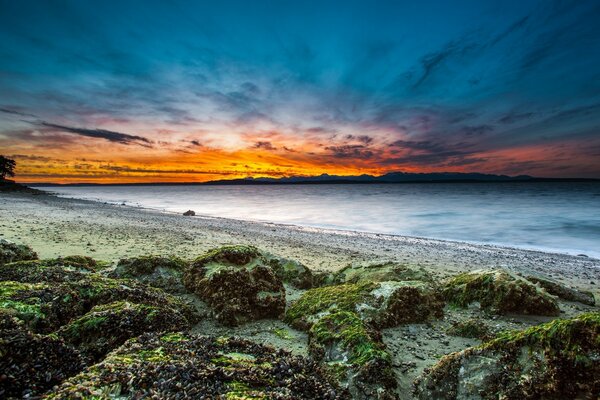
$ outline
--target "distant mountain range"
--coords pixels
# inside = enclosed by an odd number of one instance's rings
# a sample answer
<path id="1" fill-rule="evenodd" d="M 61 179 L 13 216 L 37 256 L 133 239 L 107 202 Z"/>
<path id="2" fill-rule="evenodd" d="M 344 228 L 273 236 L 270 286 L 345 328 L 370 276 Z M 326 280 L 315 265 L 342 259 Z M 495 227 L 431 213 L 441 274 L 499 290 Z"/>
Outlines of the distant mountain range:
<path id="1" fill-rule="evenodd" d="M 209 181 L 210 182 L 144 183 L 116 184 L 97 184 L 93 183 L 61 184 L 38 183 L 28 184 L 28 186 L 86 186 L 105 185 L 109 186 L 124 185 L 229 185 L 254 185 L 277 184 L 371 184 L 378 183 L 388 184 L 411 183 L 466 183 L 489 182 L 599 182 L 599 179 L 577 178 L 539 178 L 526 175 L 513 176 L 475 173 L 460 173 L 450 172 L 428 173 L 415 173 L 394 172 L 379 176 L 368 175 L 344 176 L 324 174 L 317 176 L 305 176 L 274 178 L 250 178 Z"/>

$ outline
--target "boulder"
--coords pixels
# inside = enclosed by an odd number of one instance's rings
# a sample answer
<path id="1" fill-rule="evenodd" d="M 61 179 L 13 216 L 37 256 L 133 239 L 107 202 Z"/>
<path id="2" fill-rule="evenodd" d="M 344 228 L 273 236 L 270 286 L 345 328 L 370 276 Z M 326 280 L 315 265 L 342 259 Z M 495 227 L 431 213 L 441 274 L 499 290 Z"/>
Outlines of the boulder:
<path id="1" fill-rule="evenodd" d="M 567 320 L 559 319 L 521 331 L 507 332 L 494 339 L 479 346 L 445 356 L 435 365 L 424 373 L 415 383 L 415 394 L 418 399 L 439 399 L 443 400 L 458 399 L 590 399 L 597 398 L 600 389 L 600 313 L 588 313 Z"/>
<path id="2" fill-rule="evenodd" d="M 391 359 L 382 340 L 379 332 L 366 324 L 356 313 L 347 311 L 335 311 L 319 319 L 311 328 L 309 332 L 309 350 L 312 357 L 320 362 L 336 379 L 341 386 L 348 389 L 353 399 L 395 399 L 393 392 L 396 387 L 396 381 L 391 366 Z"/>
<path id="3" fill-rule="evenodd" d="M 37 333 L 46 333 L 51 332 L 68 323 L 71 319 L 83 315 L 97 305 L 106 304 L 124 300 L 135 303 L 151 306 L 161 306 L 182 314 L 191 322 L 197 319 L 194 309 L 183 301 L 163 291 L 132 280 L 110 279 L 94 273 L 79 273 L 75 271 L 61 275 L 59 271 L 64 267 L 47 267 L 40 273 L 31 268 L 24 268 L 21 279 L 26 282 L 6 281 L 0 281 L 0 309 L 5 309 L 19 319 L 24 321 L 31 330 Z M 56 279 L 29 283 L 34 278 L 51 277 Z M 78 274 L 75 280 L 73 274 Z"/>
<path id="4" fill-rule="evenodd" d="M 439 292 L 433 287 L 423 281 L 387 281 L 376 283 L 347 284 L 328 286 L 309 290 L 303 294 L 301 298 L 290 306 L 286 314 L 286 320 L 293 326 L 302 330 L 307 330 L 324 315 L 337 310 L 354 312 L 368 323 L 378 328 L 385 328 L 407 323 L 416 323 L 443 316 L 444 302 Z"/>
<path id="5" fill-rule="evenodd" d="M 123 278 L 134 279 L 153 287 L 160 288 L 171 293 L 184 293 L 185 289 L 183 282 L 183 273 L 188 263 L 181 259 L 176 257 L 156 256 L 142 256 L 138 257 L 121 259 L 116 266 L 108 275 L 113 278 Z"/>
<path id="6" fill-rule="evenodd" d="M 77 281 L 75 280 L 85 279 L 86 275 L 95 272 L 91 262 L 84 263 L 71 261 L 70 256 L 63 259 L 50 259 L 13 262 L 8 264 L 0 265 L 0 281 L 8 280 L 21 282 L 23 283 L 62 282 Z"/>
<path id="7" fill-rule="evenodd" d="M 595 306 L 595 300 L 594 295 L 590 292 L 568 287 L 551 279 L 538 276 L 526 276 L 527 280 L 544 288 L 547 292 L 564 300 L 578 302 L 591 306 Z"/>
<path id="8" fill-rule="evenodd" d="M 34 334 L 26 328 L 25 324 L 3 310 L 0 311 L 0 398 L 32 398 L 42 394 L 67 378 L 79 373 L 86 366 L 77 350 L 65 344 L 63 340 L 53 335 L 42 335 Z"/>
<path id="9" fill-rule="evenodd" d="M 415 267 L 411 267 L 391 261 L 389 262 L 380 262 L 361 264 L 350 264 L 334 274 L 334 283 L 364 283 L 373 282 L 396 281 L 420 281 L 433 283 L 433 279 L 429 273 L 422 268 Z"/>
<path id="10" fill-rule="evenodd" d="M 181 313 L 168 307 L 131 303 L 127 301 L 120 301 L 112 303 L 96 306 L 83 316 L 71 321 L 57 331 L 57 335 L 76 348 L 83 354 L 93 361 L 98 361 L 108 353 L 121 345 L 127 340 L 148 332 L 158 332 L 186 330 L 190 328 L 190 323 Z"/>
<path id="11" fill-rule="evenodd" d="M 196 259 L 184 274 L 184 283 L 187 289 L 196 294 L 211 307 L 217 320 L 226 325 L 233 326 L 249 321 L 265 318 L 276 318 L 285 311 L 285 290 L 282 281 L 270 265 L 266 263 L 259 250 L 251 246 L 227 246 L 212 251 Z"/>
<path id="12" fill-rule="evenodd" d="M 472 318 L 462 321 L 458 321 L 454 323 L 447 329 L 446 333 L 450 335 L 455 336 L 469 338 L 474 338 L 484 340 L 491 338 L 493 336 L 489 327 L 484 321 L 478 318 Z"/>
<path id="13" fill-rule="evenodd" d="M 477 301 L 482 308 L 494 313 L 501 314 L 509 313 L 557 316 L 560 312 L 557 301 L 544 290 L 525 279 L 521 277 L 503 270 L 478 270 L 458 275 L 450 279 L 443 287 L 443 294 L 447 301 L 459 307 L 466 307 Z"/>
<path id="14" fill-rule="evenodd" d="M 140 398 L 173 399 L 190 398 L 237 399 L 347 399 L 349 395 L 328 381 L 328 377 L 313 361 L 285 352 L 237 338 L 214 338 L 177 333 L 163 334 L 152 333 L 130 340 L 100 363 L 80 374 L 70 378 L 49 395 L 48 399 L 95 398 L 99 399 L 120 398 Z"/>
<path id="15" fill-rule="evenodd" d="M 185 212 L 182 214 L 185 216 L 196 216 L 195 211 L 191 210 L 189 210 Z"/>
<path id="16" fill-rule="evenodd" d="M 1 265 L 17 261 L 30 260 L 34 260 L 38 258 L 37 254 L 28 246 L 24 245 L 19 245 L 0 238 L 0 265 Z"/>

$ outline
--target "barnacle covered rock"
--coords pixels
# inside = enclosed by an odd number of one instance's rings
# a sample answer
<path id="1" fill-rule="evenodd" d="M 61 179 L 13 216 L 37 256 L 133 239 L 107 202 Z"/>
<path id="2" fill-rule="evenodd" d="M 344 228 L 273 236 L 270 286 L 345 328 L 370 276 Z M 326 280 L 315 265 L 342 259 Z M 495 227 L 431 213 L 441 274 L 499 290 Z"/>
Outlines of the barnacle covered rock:
<path id="1" fill-rule="evenodd" d="M 600 313 L 587 313 L 568 320 L 559 319 L 520 331 L 513 331 L 502 334 L 496 338 L 479 346 L 445 356 L 434 366 L 426 371 L 415 383 L 415 395 L 420 399 L 547 399 L 597 399 L 600 389 Z"/>
<path id="2" fill-rule="evenodd" d="M 334 283 L 363 283 L 374 282 L 397 281 L 420 281 L 433 283 L 433 279 L 431 275 L 422 268 L 415 267 L 411 267 L 391 261 L 389 262 L 380 262 L 361 264 L 351 264 L 336 272 L 334 278 Z"/>
<path id="3" fill-rule="evenodd" d="M 51 276 L 59 275 L 58 272 L 65 271 L 63 278 L 57 277 L 55 281 L 50 280 L 38 283 L 32 283 L 9 281 L 0 281 L 0 309 L 6 309 L 16 317 L 26 322 L 31 330 L 38 333 L 46 333 L 54 331 L 74 318 L 83 315 L 96 305 L 105 304 L 123 300 L 135 303 L 168 308 L 183 315 L 189 321 L 196 321 L 195 309 L 181 300 L 159 289 L 153 288 L 135 281 L 112 279 L 89 273 L 85 274 L 74 271 L 68 272 L 60 267 L 50 267 L 42 270 L 42 274 L 52 271 Z M 37 277 L 39 272 L 34 273 Z M 70 278 L 77 280 L 66 280 Z"/>
<path id="4" fill-rule="evenodd" d="M 120 346 L 127 340 L 147 332 L 158 332 L 187 330 L 190 326 L 190 322 L 177 310 L 159 305 L 152 306 L 144 304 L 131 303 L 126 301 L 120 301 L 112 303 L 96 306 L 83 316 L 70 322 L 56 333 L 67 342 L 78 348 L 84 354 L 96 362 L 110 351 Z"/>
<path id="5" fill-rule="evenodd" d="M 114 270 L 108 276 L 115 278 L 124 278 L 135 279 L 141 282 L 167 291 L 173 293 L 182 293 L 186 291 L 182 281 L 183 276 L 183 272 L 187 265 L 185 261 L 176 257 L 152 256 L 142 256 L 138 257 L 130 258 L 120 260 Z"/>
<path id="6" fill-rule="evenodd" d="M 21 261 L 0 265 L 0 280 L 4 281 L 7 280 L 28 283 L 55 282 L 55 283 L 73 281 L 85 278 L 85 274 L 94 272 L 95 261 L 92 259 L 86 260 L 77 258 L 75 262 L 72 257 L 64 257 L 66 258 Z"/>
<path id="7" fill-rule="evenodd" d="M 12 262 L 26 260 L 33 260 L 38 258 L 37 254 L 28 246 L 24 245 L 19 245 L 0 238 L 0 265 Z"/>
<path id="8" fill-rule="evenodd" d="M 568 287 L 551 279 L 538 276 L 526 276 L 527 280 L 544 288 L 547 292 L 560 298 L 569 301 L 579 302 L 587 305 L 594 306 L 595 304 L 595 300 L 594 295 L 590 292 Z"/>
<path id="9" fill-rule="evenodd" d="M 400 324 L 422 322 L 432 318 L 442 317 L 444 303 L 439 293 L 430 285 L 421 281 L 391 281 L 387 282 L 333 285 L 309 290 L 297 301 L 292 304 L 286 313 L 286 320 L 298 329 L 307 330 L 324 315 L 337 310 L 357 313 L 365 321 L 379 328 L 396 326 Z"/>
<path id="10" fill-rule="evenodd" d="M 119 349 L 109 354 L 103 362 L 68 380 L 46 397 L 50 399 L 72 399 L 151 398 L 170 399 L 191 398 L 236 399 L 341 399 L 348 398 L 346 393 L 329 382 L 327 375 L 312 361 L 283 351 L 235 338 L 214 338 L 176 333 L 162 334 L 144 334 L 127 342 Z"/>
<path id="11" fill-rule="evenodd" d="M 0 398 L 19 398 L 30 397 L 42 394 L 65 379 L 78 373 L 85 367 L 82 359 L 77 350 L 65 344 L 63 340 L 54 335 L 43 335 L 35 334 L 28 330 L 23 322 L 15 318 L 4 310 L 0 310 Z"/>
<path id="12" fill-rule="evenodd" d="M 557 302 L 542 289 L 525 279 L 503 270 L 477 270 L 455 276 L 446 283 L 443 289 L 445 299 L 456 306 L 465 307 L 474 302 L 479 302 L 482 308 L 501 314 L 512 313 L 557 316 L 560 312 Z"/>
<path id="13" fill-rule="evenodd" d="M 227 246 L 212 251 L 196 259 L 184 275 L 184 282 L 187 289 L 195 293 L 212 307 L 217 320 L 226 325 L 234 326 L 244 322 L 264 318 L 276 318 L 285 311 L 285 291 L 282 280 L 276 275 L 272 267 L 262 258 L 259 250 L 250 246 Z"/>

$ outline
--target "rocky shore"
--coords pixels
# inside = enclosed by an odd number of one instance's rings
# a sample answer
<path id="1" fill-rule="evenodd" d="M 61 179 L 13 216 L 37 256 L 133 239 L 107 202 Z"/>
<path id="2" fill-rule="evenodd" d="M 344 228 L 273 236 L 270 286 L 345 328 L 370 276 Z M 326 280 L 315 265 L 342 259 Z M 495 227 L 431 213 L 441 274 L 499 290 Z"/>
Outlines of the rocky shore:
<path id="1" fill-rule="evenodd" d="M 394 399 L 599 398 L 600 386 L 600 311 L 596 304 L 600 269 L 595 259 L 422 239 L 322 232 L 297 228 L 214 219 L 193 218 L 40 195 L 11 194 L 0 196 L 0 338 L 0 398 L 97 399 L 129 398 L 286 399 Z"/>

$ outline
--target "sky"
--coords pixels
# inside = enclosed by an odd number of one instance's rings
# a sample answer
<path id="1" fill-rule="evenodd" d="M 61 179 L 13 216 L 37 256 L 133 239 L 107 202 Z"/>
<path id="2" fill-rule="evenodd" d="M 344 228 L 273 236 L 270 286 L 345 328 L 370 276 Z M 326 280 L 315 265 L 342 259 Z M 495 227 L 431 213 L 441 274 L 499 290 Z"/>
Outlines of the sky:
<path id="1" fill-rule="evenodd" d="M 600 177 L 600 2 L 596 0 L 408 1 L 178 1 L 0 0 L 0 154 L 16 159 L 18 182 L 135 182 L 192 181 L 268 176 L 385 174 L 393 171 L 416 172 L 448 171 L 555 177 Z"/>

